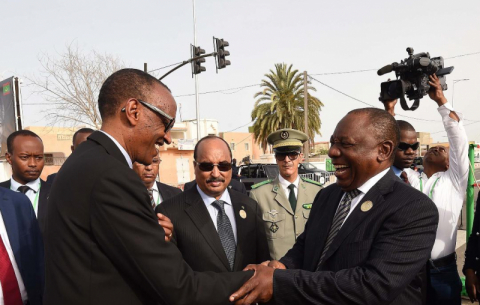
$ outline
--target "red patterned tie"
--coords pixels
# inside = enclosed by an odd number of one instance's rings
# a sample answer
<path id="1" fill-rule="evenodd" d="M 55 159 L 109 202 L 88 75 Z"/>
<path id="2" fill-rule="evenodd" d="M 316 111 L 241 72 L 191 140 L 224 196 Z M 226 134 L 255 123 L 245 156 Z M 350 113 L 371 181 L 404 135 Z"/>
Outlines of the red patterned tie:
<path id="1" fill-rule="evenodd" d="M 0 280 L 3 293 L 4 305 L 23 305 L 19 288 L 15 273 L 12 265 L 2 238 L 0 237 Z"/>

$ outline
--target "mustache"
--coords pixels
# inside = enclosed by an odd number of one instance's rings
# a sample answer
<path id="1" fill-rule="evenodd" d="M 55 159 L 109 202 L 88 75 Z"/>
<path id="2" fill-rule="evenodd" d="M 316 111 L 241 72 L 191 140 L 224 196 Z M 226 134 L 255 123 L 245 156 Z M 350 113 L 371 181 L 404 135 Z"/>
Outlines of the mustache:
<path id="1" fill-rule="evenodd" d="M 225 179 L 221 178 L 211 178 L 206 181 L 207 183 L 214 182 L 225 182 Z"/>

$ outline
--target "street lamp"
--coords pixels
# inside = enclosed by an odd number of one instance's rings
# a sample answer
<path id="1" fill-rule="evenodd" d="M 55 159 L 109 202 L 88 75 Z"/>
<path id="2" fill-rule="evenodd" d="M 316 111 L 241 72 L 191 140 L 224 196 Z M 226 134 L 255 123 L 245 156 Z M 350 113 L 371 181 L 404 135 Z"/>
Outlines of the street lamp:
<path id="1" fill-rule="evenodd" d="M 452 106 L 453 108 L 454 92 L 454 88 L 456 83 L 459 82 L 463 81 L 467 81 L 470 79 L 460 79 L 456 80 L 453 80 L 452 96 Z"/>

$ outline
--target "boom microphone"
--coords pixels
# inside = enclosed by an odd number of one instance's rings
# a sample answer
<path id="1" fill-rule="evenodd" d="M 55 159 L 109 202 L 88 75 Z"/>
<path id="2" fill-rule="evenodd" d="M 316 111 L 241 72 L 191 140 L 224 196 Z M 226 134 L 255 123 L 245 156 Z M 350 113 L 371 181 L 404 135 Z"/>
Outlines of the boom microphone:
<path id="1" fill-rule="evenodd" d="M 383 67 L 377 71 L 377 74 L 380 76 L 393 71 L 393 65 L 387 65 Z"/>

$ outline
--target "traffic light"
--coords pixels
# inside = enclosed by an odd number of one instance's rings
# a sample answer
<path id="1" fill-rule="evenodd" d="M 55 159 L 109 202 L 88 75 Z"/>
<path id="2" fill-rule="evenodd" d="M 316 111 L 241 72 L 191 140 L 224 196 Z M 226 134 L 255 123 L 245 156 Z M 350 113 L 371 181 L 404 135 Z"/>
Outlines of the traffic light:
<path id="1" fill-rule="evenodd" d="M 216 59 L 216 63 L 217 69 L 222 69 L 231 64 L 229 60 L 225 59 L 227 58 L 225 57 L 230 55 L 229 51 L 225 50 L 225 47 L 229 46 L 229 42 L 222 40 L 224 39 L 215 38 L 214 36 L 215 45 L 217 54 Z"/>
<path id="2" fill-rule="evenodd" d="M 193 60 L 192 63 L 192 77 L 194 73 L 195 74 L 199 74 L 202 72 L 206 71 L 206 68 L 200 65 L 206 61 L 205 58 L 198 58 L 200 59 Z M 200 46 L 195 46 L 191 45 L 191 53 L 192 57 L 190 58 L 194 58 L 202 55 L 205 54 L 205 50 L 203 48 L 202 50 Z"/>

